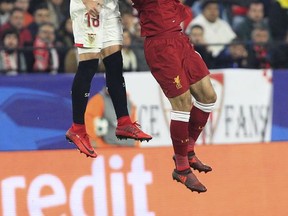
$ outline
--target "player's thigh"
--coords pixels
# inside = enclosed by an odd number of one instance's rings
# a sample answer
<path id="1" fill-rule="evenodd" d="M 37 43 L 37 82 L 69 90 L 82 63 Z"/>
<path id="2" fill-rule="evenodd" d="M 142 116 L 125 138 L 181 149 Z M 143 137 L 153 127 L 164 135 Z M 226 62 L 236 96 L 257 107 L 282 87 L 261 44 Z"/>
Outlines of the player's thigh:
<path id="1" fill-rule="evenodd" d="M 122 49 L 123 39 L 123 29 L 120 17 L 113 17 L 115 18 L 105 19 L 103 21 L 103 47 L 101 53 L 103 58 L 104 58 Z"/>
<path id="2" fill-rule="evenodd" d="M 206 76 L 197 82 L 191 85 L 190 87 L 190 91 L 194 98 L 198 101 L 202 103 L 213 103 L 216 101 L 216 97 L 217 97 L 211 82 L 210 77 L 208 74 L 207 76 Z"/>
<path id="3" fill-rule="evenodd" d="M 216 95 L 210 79 L 210 73 L 207 67 L 200 54 L 195 51 L 193 47 L 190 45 L 185 49 L 186 53 L 184 63 L 184 68 L 190 83 L 190 91 L 194 98 L 198 101 L 204 103 L 211 103 L 215 102 L 216 98 Z"/>
<path id="4" fill-rule="evenodd" d="M 100 53 L 100 49 L 94 48 L 77 48 L 78 56 L 78 60 L 81 61 L 85 61 L 95 59 L 100 59 L 101 55 Z"/>
<path id="5" fill-rule="evenodd" d="M 144 48 L 146 61 L 150 68 L 152 74 L 159 84 L 164 93 L 167 98 L 173 98 L 182 94 L 189 90 L 189 83 L 186 76 L 185 72 L 182 67 L 182 49 L 179 49 L 177 39 L 169 38 L 160 39 L 146 39 L 145 41 Z"/>
<path id="6" fill-rule="evenodd" d="M 210 74 L 210 73 L 207 67 L 200 54 L 194 50 L 194 48 L 187 39 L 183 39 L 183 43 L 185 44 L 183 52 L 185 53 L 184 56 L 183 67 L 187 76 L 187 77 L 189 80 L 190 85 L 194 84 L 201 80 L 205 77 Z"/>

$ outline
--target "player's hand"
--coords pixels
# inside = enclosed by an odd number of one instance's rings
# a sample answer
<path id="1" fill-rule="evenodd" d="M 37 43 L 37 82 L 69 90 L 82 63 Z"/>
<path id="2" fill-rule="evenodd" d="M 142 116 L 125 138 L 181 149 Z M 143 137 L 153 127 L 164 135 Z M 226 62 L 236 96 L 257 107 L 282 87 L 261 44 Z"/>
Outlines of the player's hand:
<path id="1" fill-rule="evenodd" d="M 100 13 L 101 9 L 102 9 L 104 4 L 103 0 L 83 0 L 83 2 L 89 14 L 93 17 L 97 17 Z"/>

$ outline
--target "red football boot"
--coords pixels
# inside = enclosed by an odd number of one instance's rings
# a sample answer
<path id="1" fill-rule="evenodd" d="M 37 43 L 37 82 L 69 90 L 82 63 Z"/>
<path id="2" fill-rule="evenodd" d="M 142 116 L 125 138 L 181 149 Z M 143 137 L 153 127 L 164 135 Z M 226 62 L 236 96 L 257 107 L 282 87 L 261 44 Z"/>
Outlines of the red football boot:
<path id="1" fill-rule="evenodd" d="M 73 130 L 72 126 L 66 133 L 66 139 L 71 143 L 75 144 L 77 148 L 78 148 L 80 152 L 86 154 L 87 157 L 97 158 L 97 153 L 95 152 L 93 147 L 91 145 L 88 134 L 85 132 L 80 133 L 80 132 L 73 131 Z"/>
<path id="2" fill-rule="evenodd" d="M 194 152 L 194 154 L 193 155 L 189 155 L 188 158 L 189 163 L 190 167 L 194 169 L 194 170 L 198 170 L 201 174 L 202 171 L 206 173 L 212 171 L 212 168 L 211 167 L 207 165 L 202 163 L 197 157 Z M 175 162 L 175 156 L 173 156 L 174 164 Z"/>
<path id="3" fill-rule="evenodd" d="M 120 126 L 118 125 L 116 129 L 116 137 L 119 139 L 132 139 L 142 141 L 148 141 L 152 139 L 153 138 L 149 135 L 145 133 L 140 129 L 140 125 L 136 122 L 133 122 L 135 123 L 120 125 Z"/>
<path id="4" fill-rule="evenodd" d="M 212 171 L 212 168 L 211 167 L 207 165 L 202 163 L 197 157 L 195 154 L 196 153 L 191 153 L 193 154 L 188 154 L 188 159 L 190 167 L 194 169 L 194 170 L 198 170 L 199 172 L 203 172 L 202 171 L 206 173 Z"/>
<path id="5" fill-rule="evenodd" d="M 207 191 L 206 187 L 202 184 L 200 182 L 190 169 L 189 167 L 188 169 L 187 169 L 183 171 L 179 171 L 175 169 L 174 170 L 172 174 L 172 178 L 178 182 L 182 183 L 183 184 L 189 189 L 193 192 L 194 191 L 198 192 L 199 193 L 205 192 Z"/>

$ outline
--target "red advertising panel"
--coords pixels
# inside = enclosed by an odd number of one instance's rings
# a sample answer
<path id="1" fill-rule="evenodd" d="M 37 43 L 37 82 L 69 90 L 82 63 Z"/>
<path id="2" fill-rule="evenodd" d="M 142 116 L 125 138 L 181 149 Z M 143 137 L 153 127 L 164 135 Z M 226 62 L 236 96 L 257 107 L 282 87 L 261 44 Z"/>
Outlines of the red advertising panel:
<path id="1" fill-rule="evenodd" d="M 184 186 L 172 180 L 171 175 L 173 169 L 172 152 L 172 147 L 144 148 L 111 148 L 99 149 L 99 156 L 95 159 L 88 158 L 74 150 L 41 151 L 21 152 L 0 152 L 0 215 L 5 216 L 65 216 L 81 216 L 87 215 L 106 216 L 110 215 L 125 216 L 157 216 L 173 216 L 177 215 L 186 216 L 196 215 L 207 216 L 219 216 L 268 215 L 280 216 L 288 215 L 287 202 L 288 180 L 287 158 L 288 147 L 287 143 L 264 144 L 198 146 L 197 153 L 202 160 L 213 167 L 213 172 L 205 174 L 201 173 L 195 173 L 199 179 L 208 189 L 207 193 L 200 194 L 191 192 Z"/>

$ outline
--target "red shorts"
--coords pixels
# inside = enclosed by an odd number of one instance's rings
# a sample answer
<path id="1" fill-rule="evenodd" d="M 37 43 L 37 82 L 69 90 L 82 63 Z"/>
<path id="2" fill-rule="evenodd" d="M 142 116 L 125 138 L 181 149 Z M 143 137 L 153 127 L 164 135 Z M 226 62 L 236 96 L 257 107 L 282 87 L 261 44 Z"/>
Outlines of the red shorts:
<path id="1" fill-rule="evenodd" d="M 146 60 L 154 77 L 157 81 L 161 87 L 166 97 L 171 98 L 181 95 L 189 89 L 190 85 L 195 83 L 203 78 L 209 74 L 209 70 L 201 57 L 194 49 L 190 43 L 188 37 L 181 32 L 175 32 L 168 35 L 149 37 L 145 38 L 144 48 Z"/>

